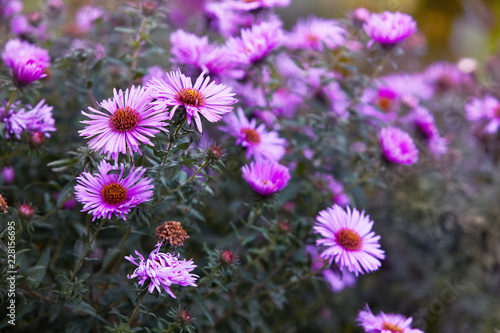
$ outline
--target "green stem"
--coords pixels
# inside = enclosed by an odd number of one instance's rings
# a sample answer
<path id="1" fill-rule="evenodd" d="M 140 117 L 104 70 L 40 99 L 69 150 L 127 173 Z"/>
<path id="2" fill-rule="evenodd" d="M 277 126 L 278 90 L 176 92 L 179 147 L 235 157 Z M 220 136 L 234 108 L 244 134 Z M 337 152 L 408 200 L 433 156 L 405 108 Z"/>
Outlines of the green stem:
<path id="1" fill-rule="evenodd" d="M 144 17 L 143 16 L 139 30 L 139 35 L 135 41 L 134 45 L 134 49 L 130 71 L 131 78 L 130 76 L 131 83 L 132 82 L 133 82 L 134 73 L 135 73 L 137 67 L 139 48 L 140 50 L 140 45 L 143 39 L 143 36 L 146 25 L 146 18 Z"/>
<path id="2" fill-rule="evenodd" d="M 104 224 L 107 219 L 105 218 L 103 219 L 102 219 L 97 229 L 89 243 L 88 243 L 84 253 L 80 259 L 72 274 L 70 278 L 70 283 L 74 279 L 78 270 L 81 266 L 86 256 L 89 251 L 92 244 L 96 238 L 98 233 L 99 233 L 102 228 Z"/>
<path id="3" fill-rule="evenodd" d="M 208 160 L 205 160 L 203 164 L 196 170 L 190 178 L 189 178 L 183 183 L 179 185 L 174 189 L 169 191 L 165 196 L 165 197 L 169 195 L 178 191 L 179 190 L 194 179 L 198 173 L 202 171 L 202 169 L 206 167 L 208 164 Z"/>
<path id="4" fill-rule="evenodd" d="M 161 166 L 161 168 L 163 168 L 167 161 L 169 153 L 173 145 L 173 143 L 176 139 L 179 133 L 187 119 L 188 118 L 184 118 L 178 126 L 174 132 L 172 140 L 169 143 L 167 147 L 167 153 L 164 157 Z"/>
<path id="5" fill-rule="evenodd" d="M 363 94 L 365 90 L 373 81 L 383 69 L 384 68 L 386 63 L 387 63 L 389 54 L 387 52 L 387 54 L 383 56 L 379 63 L 372 74 L 369 78 L 361 88 L 352 100 L 347 109 L 348 110 L 355 106 L 356 105 Z"/>
<path id="6" fill-rule="evenodd" d="M 9 111 L 12 105 L 19 90 L 20 89 L 16 88 L 15 89 L 11 95 L 11 96 L 5 109 L 0 118 L 1 119 L 3 119 Z"/>
<path id="7" fill-rule="evenodd" d="M 138 301 L 133 313 L 132 314 L 127 323 L 128 326 L 130 327 L 131 324 L 138 311 L 143 300 L 147 292 L 143 292 Z"/>

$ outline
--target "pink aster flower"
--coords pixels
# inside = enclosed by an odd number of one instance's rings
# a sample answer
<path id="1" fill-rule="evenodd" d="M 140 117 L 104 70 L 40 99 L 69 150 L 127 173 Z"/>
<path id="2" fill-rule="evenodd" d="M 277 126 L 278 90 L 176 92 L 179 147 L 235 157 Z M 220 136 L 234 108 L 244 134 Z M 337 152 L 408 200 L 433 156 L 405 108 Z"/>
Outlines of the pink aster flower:
<path id="1" fill-rule="evenodd" d="M 332 195 L 331 199 L 334 204 L 341 206 L 345 206 L 349 205 L 350 201 L 349 197 L 345 194 L 344 190 L 344 186 L 339 182 L 332 176 L 327 174 L 324 174 L 320 176 L 325 184 L 327 189 Z"/>
<path id="2" fill-rule="evenodd" d="M 14 39 L 7 42 L 2 53 L 2 58 L 6 65 L 11 68 L 13 77 L 14 84 L 19 87 L 23 87 L 31 83 L 36 80 L 46 77 L 43 70 L 50 65 L 50 57 L 47 50 L 45 50 L 27 42 Z"/>
<path id="3" fill-rule="evenodd" d="M 435 122 L 434 116 L 425 108 L 421 107 L 417 107 L 411 112 L 410 118 L 417 132 L 422 138 L 431 152 L 435 157 L 439 157 L 447 152 L 447 140 L 441 137 Z"/>
<path id="4" fill-rule="evenodd" d="M 222 119 L 221 115 L 232 111 L 232 104 L 236 103 L 236 99 L 233 98 L 234 94 L 231 89 L 223 84 L 217 84 L 214 82 L 210 82 L 210 77 L 204 77 L 206 72 L 202 72 L 193 85 L 191 78 L 187 77 L 178 70 L 173 72 L 167 73 L 167 80 L 152 79 L 148 85 L 152 90 L 152 95 L 156 100 L 152 103 L 157 111 L 163 112 L 169 107 L 173 107 L 170 111 L 170 119 L 172 119 L 177 109 L 181 107 L 185 108 L 188 124 L 191 124 L 191 118 L 194 118 L 197 127 L 200 132 L 203 132 L 200 114 L 204 116 L 209 122 L 216 122 Z"/>
<path id="5" fill-rule="evenodd" d="M 361 310 L 358 315 L 357 320 L 359 322 L 359 326 L 363 327 L 366 333 L 424 333 L 422 330 L 416 329 L 411 328 L 411 324 L 414 318 L 408 317 L 408 318 L 399 314 L 385 314 L 384 312 L 380 312 L 378 315 L 374 315 L 367 304 L 365 310 Z"/>
<path id="6" fill-rule="evenodd" d="M 261 8 L 285 7 L 289 6 L 292 0 L 252 0 L 250 1 L 230 0 L 225 2 L 232 8 L 236 10 L 249 11 L 255 10 Z"/>
<path id="7" fill-rule="evenodd" d="M 147 260 L 137 251 L 134 252 L 138 257 L 136 258 L 131 255 L 124 258 L 138 266 L 132 275 L 127 275 L 128 279 L 139 278 L 138 284 L 142 287 L 145 283 L 149 283 L 148 290 L 151 294 L 156 290 L 161 293 L 161 286 L 172 298 L 177 298 L 170 288 L 174 284 L 182 286 L 189 286 L 196 287 L 196 279 L 200 276 L 190 273 L 197 267 L 192 260 L 179 260 L 179 255 L 176 256 L 170 253 L 159 253 L 162 243 L 158 243 L 155 250 L 151 252 Z"/>
<path id="8" fill-rule="evenodd" d="M 253 162 L 249 166 L 245 164 L 242 168 L 243 177 L 257 193 L 263 196 L 267 196 L 280 191 L 287 186 L 288 182 L 291 178 L 288 168 L 274 161 L 259 160 L 261 161 Z"/>
<path id="9" fill-rule="evenodd" d="M 346 270 L 340 270 L 337 268 L 331 267 L 333 268 L 327 268 L 321 271 L 326 281 L 330 284 L 330 288 L 332 292 L 341 292 L 344 288 L 353 286 L 356 282 L 356 279 L 354 275 Z M 317 246 L 307 245 L 305 248 L 307 252 L 311 255 L 312 263 L 311 269 L 314 271 L 318 271 L 324 266 L 325 260 L 319 255 Z"/>
<path id="10" fill-rule="evenodd" d="M 283 41 L 284 35 L 282 28 L 282 22 L 277 19 L 270 21 L 265 21 L 258 24 L 254 24 L 250 29 L 241 29 L 241 38 L 236 37 L 227 39 L 226 45 L 233 57 L 243 65 L 249 65 L 262 59 L 280 46 Z"/>
<path id="11" fill-rule="evenodd" d="M 457 65 L 445 61 L 433 62 L 424 73 L 424 78 L 427 84 L 432 87 L 435 94 L 442 93 L 460 88 L 462 84 L 466 83 L 471 81 L 471 77 L 460 70 Z"/>
<path id="12" fill-rule="evenodd" d="M 383 157 L 390 162 L 397 164 L 401 164 L 410 165 L 416 163 L 418 160 L 418 151 L 414 143 L 409 134 L 398 128 L 394 127 L 388 127 L 380 129 L 379 136 Z"/>
<path id="13" fill-rule="evenodd" d="M 53 107 L 45 104 L 45 100 L 41 100 L 34 108 L 29 105 L 24 108 L 19 108 L 17 103 L 11 109 L 5 112 L 5 106 L 0 107 L 0 115 L 6 113 L 3 117 L 2 122 L 6 123 L 6 138 L 14 136 L 19 140 L 23 132 L 27 132 L 31 134 L 38 133 L 47 137 L 50 137 L 50 132 L 56 131 L 55 125 L 55 121 L 52 114 Z"/>
<path id="14" fill-rule="evenodd" d="M 89 146 L 93 151 L 97 151 L 101 154 L 107 154 L 117 161 L 119 153 L 133 155 L 134 151 L 142 155 L 139 148 L 140 144 L 154 145 L 149 138 L 162 131 L 167 132 L 164 127 L 168 125 L 166 113 L 153 109 L 151 102 L 152 98 L 149 92 L 146 88 L 133 86 L 124 92 L 113 90 L 114 97 L 103 101 L 98 105 L 106 111 L 98 111 L 92 107 L 88 107 L 89 113 L 82 111 L 82 114 L 90 119 L 81 122 L 87 125 L 85 129 L 78 132 L 88 140 L 90 137 Z"/>
<path id="15" fill-rule="evenodd" d="M 464 107 L 466 111 L 468 120 L 474 122 L 482 122 L 486 123 L 484 130 L 485 133 L 492 134 L 498 132 L 500 125 L 500 102 L 494 97 L 487 95 L 484 99 L 474 98 Z"/>
<path id="16" fill-rule="evenodd" d="M 226 2 L 217 2 L 207 2 L 204 7 L 205 14 L 206 14 L 210 21 L 210 25 L 212 29 L 217 31 L 224 37 L 228 37 L 237 35 L 242 27 L 250 27 L 256 20 L 253 14 L 249 12 L 237 10 L 232 6 Z"/>
<path id="17" fill-rule="evenodd" d="M 346 38 L 347 32 L 343 26 L 336 20 L 319 18 L 310 16 L 306 19 L 299 20 L 293 29 L 293 31 L 287 34 L 286 42 L 286 46 L 291 49 L 303 49 L 323 51 L 325 45 L 329 49 L 335 49 L 346 43 Z"/>
<path id="18" fill-rule="evenodd" d="M 350 100 L 348 96 L 341 87 L 338 81 L 333 81 L 328 84 L 323 86 L 322 91 L 328 99 L 330 104 L 330 108 L 338 118 L 345 119 L 349 118 L 349 112 L 347 108 L 350 102 Z"/>
<path id="19" fill-rule="evenodd" d="M 93 27 L 96 20 L 100 18 L 106 18 L 107 14 L 104 9 L 99 7 L 89 6 L 83 6 L 76 12 L 75 19 L 77 25 L 81 32 L 86 32 L 90 31 Z"/>
<path id="20" fill-rule="evenodd" d="M 4 167 L 1 171 L 1 173 L 3 181 L 3 185 L 10 185 L 14 183 L 15 177 L 15 172 L 13 167 L 11 166 L 6 166 L 8 167 Z"/>
<path id="21" fill-rule="evenodd" d="M 348 206 L 345 210 L 335 203 L 332 207 L 320 212 L 316 219 L 317 223 L 313 227 L 316 233 L 320 233 L 323 238 L 317 240 L 316 245 L 327 247 L 320 255 L 331 263 L 334 261 L 341 267 L 345 267 L 351 272 L 358 276 L 359 273 L 364 274 L 364 271 L 369 272 L 377 270 L 381 265 L 380 260 L 385 258 L 384 251 L 380 249 L 380 245 L 378 242 L 381 236 L 376 236 L 372 229 L 373 223 L 368 216 L 354 208 L 351 210 Z"/>
<path id="22" fill-rule="evenodd" d="M 227 125 L 228 126 L 220 127 L 220 130 L 229 134 L 236 138 L 236 144 L 240 145 L 247 148 L 246 158 L 249 159 L 253 156 L 256 161 L 261 160 L 266 160 L 279 161 L 285 153 L 286 141 L 278 136 L 278 133 L 274 131 L 266 131 L 264 123 L 257 126 L 255 118 L 249 121 L 246 117 L 242 108 L 238 108 L 237 116 L 233 113 L 224 116 L 224 120 Z"/>
<path id="23" fill-rule="evenodd" d="M 368 45 L 369 48 L 375 41 L 385 46 L 392 46 L 404 40 L 417 31 L 417 24 L 410 15 L 398 12 L 393 13 L 387 11 L 380 14 L 371 14 L 363 26 L 365 32 L 371 39 Z"/>
<path id="24" fill-rule="evenodd" d="M 125 165 L 112 166 L 105 161 L 101 161 L 97 173 L 92 174 L 88 172 L 84 172 L 76 178 L 77 184 L 75 187 L 75 196 L 78 201 L 84 205 L 82 211 L 83 212 L 87 211 L 93 215 L 93 221 L 98 218 L 111 218 L 113 214 L 126 220 L 125 215 L 129 213 L 134 207 L 144 202 L 152 200 L 154 186 L 151 185 L 152 179 L 143 176 L 146 171 L 144 167 L 132 168 L 127 176 L 124 176 Z M 108 174 L 113 170 L 119 170 L 120 174 Z"/>
<path id="25" fill-rule="evenodd" d="M 152 66 L 147 68 L 148 74 L 146 74 L 142 79 L 142 83 L 146 84 L 154 78 L 159 79 L 165 79 L 166 77 L 166 73 L 164 69 L 162 67 L 158 66 Z"/>

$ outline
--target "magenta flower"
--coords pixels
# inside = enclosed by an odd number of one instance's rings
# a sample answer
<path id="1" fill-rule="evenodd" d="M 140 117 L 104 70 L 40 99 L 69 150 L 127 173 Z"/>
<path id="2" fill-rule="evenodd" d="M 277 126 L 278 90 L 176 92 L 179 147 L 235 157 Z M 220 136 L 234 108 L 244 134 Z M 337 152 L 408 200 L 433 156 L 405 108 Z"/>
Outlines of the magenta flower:
<path id="1" fill-rule="evenodd" d="M 86 32 L 90 31 L 93 27 L 96 20 L 100 18 L 106 18 L 107 14 L 104 9 L 99 7 L 89 6 L 83 6 L 76 12 L 75 19 L 76 24 L 81 32 Z"/>
<path id="2" fill-rule="evenodd" d="M 176 256 L 170 253 L 159 253 L 162 243 L 158 243 L 155 250 L 151 252 L 147 260 L 137 251 L 134 253 L 139 257 L 136 258 L 131 255 L 124 258 L 138 266 L 132 275 L 127 275 L 128 279 L 139 278 L 138 284 L 142 286 L 147 282 L 149 283 L 148 290 L 151 294 L 155 289 L 161 294 L 161 286 L 172 298 L 177 298 L 171 290 L 170 287 L 175 284 L 182 286 L 188 286 L 197 287 L 196 280 L 199 276 L 191 273 L 197 266 L 193 264 L 193 260 L 179 260 L 179 255 Z"/>
<path id="3" fill-rule="evenodd" d="M 2 120 L 6 125 L 6 139 L 14 135 L 19 141 L 21 138 L 21 134 L 26 131 L 31 134 L 40 133 L 47 137 L 50 137 L 50 132 L 56 131 L 55 125 L 55 121 L 52 114 L 53 107 L 51 106 L 45 105 L 45 100 L 41 100 L 34 108 L 27 104 L 26 108 L 18 108 L 18 103 L 15 104 L 16 108 L 11 106 L 11 109 L 6 112 Z M 5 105 L 0 108 L 0 115 L 5 112 Z"/>
<path id="4" fill-rule="evenodd" d="M 345 269 L 341 271 L 337 268 L 327 268 L 321 271 L 326 281 L 330 284 L 330 288 L 332 292 L 341 292 L 344 288 L 353 286 L 356 282 L 355 276 L 351 273 L 345 270 Z M 317 246 L 307 245 L 305 248 L 307 252 L 311 255 L 312 263 L 311 269 L 314 271 L 318 271 L 324 266 L 325 260 L 319 255 Z"/>
<path id="5" fill-rule="evenodd" d="M 293 31 L 287 34 L 286 42 L 286 46 L 291 49 L 302 49 L 323 51 L 325 45 L 329 49 L 335 49 L 345 44 L 347 32 L 343 26 L 337 20 L 319 18 L 310 16 L 306 19 L 299 20 L 293 29 Z"/>
<path id="6" fill-rule="evenodd" d="M 225 2 L 232 8 L 236 10 L 249 11 L 255 10 L 261 8 L 285 7 L 287 7 L 291 2 L 291 0 L 248 0 L 244 1 L 236 0 L 230 0 Z"/>
<path id="7" fill-rule="evenodd" d="M 200 114 L 204 116 L 209 122 L 216 122 L 222 119 L 221 115 L 232 111 L 232 104 L 236 103 L 236 99 L 233 98 L 234 94 L 231 89 L 223 84 L 217 84 L 214 82 L 210 82 L 210 77 L 204 77 L 206 73 L 202 72 L 193 85 L 191 78 L 184 75 L 179 70 L 177 71 L 168 73 L 166 81 L 153 78 L 148 85 L 152 90 L 152 96 L 156 99 L 152 104 L 158 112 L 164 112 L 169 107 L 174 106 L 170 111 L 170 119 L 172 119 L 177 109 L 182 106 L 185 109 L 188 123 L 191 124 L 191 118 L 194 118 L 198 131 L 203 132 Z"/>
<path id="8" fill-rule="evenodd" d="M 365 32 L 371 39 L 368 45 L 369 48 L 375 41 L 385 46 L 392 46 L 404 40 L 417 31 L 417 24 L 410 15 L 398 12 L 393 13 L 387 11 L 380 14 L 371 14 L 363 26 Z"/>
<path id="9" fill-rule="evenodd" d="M 338 117 L 342 119 L 346 119 L 349 118 L 349 112 L 347 109 L 349 105 L 350 101 L 348 96 L 341 87 L 338 81 L 332 81 L 322 87 L 322 91 L 324 95 L 328 98 L 330 106 L 331 111 Z"/>
<path id="10" fill-rule="evenodd" d="M 287 186 L 288 182 L 291 178 L 288 168 L 274 161 L 259 160 L 261 161 L 253 162 L 249 166 L 245 164 L 242 168 L 242 176 L 257 193 L 263 196 L 267 196 L 280 191 Z"/>
<path id="11" fill-rule="evenodd" d="M 236 138 L 236 144 L 240 145 L 247 148 L 246 158 L 249 159 L 253 156 L 256 161 L 264 159 L 265 160 L 279 161 L 285 153 L 286 141 L 278 136 L 277 131 L 266 131 L 264 123 L 257 126 L 255 118 L 249 121 L 246 117 L 242 109 L 238 107 L 238 114 L 236 115 L 233 113 L 224 116 L 224 120 L 228 126 L 220 127 L 220 130 L 229 134 Z"/>
<path id="12" fill-rule="evenodd" d="M 14 39 L 7 42 L 2 53 L 2 58 L 6 65 L 11 68 L 13 77 L 14 84 L 18 87 L 24 87 L 37 80 L 46 77 L 47 75 L 43 73 L 45 68 L 50 65 L 50 57 L 47 51 L 27 42 Z"/>
<path id="13" fill-rule="evenodd" d="M 333 177 L 333 176 L 325 174 L 321 176 L 323 179 L 332 195 L 331 201 L 335 204 L 339 205 L 340 206 L 345 206 L 349 205 L 350 201 L 349 197 L 345 194 L 344 190 L 344 186 Z"/>
<path id="14" fill-rule="evenodd" d="M 133 86 L 124 92 L 113 90 L 114 95 L 112 99 L 104 100 L 98 105 L 106 110 L 106 112 L 97 110 L 92 107 L 88 107 L 89 113 L 82 111 L 82 114 L 90 119 L 81 122 L 87 125 L 84 129 L 78 132 L 88 140 L 90 137 L 89 146 L 93 151 L 97 151 L 101 154 L 108 154 L 108 158 L 111 156 L 114 160 L 118 159 L 119 153 L 133 155 L 134 151 L 142 155 L 139 148 L 140 144 L 154 145 L 150 139 L 148 139 L 161 131 L 168 132 L 164 127 L 168 125 L 167 121 L 167 114 L 159 110 L 153 109 L 151 102 L 153 98 L 146 88 Z"/>
<path id="15" fill-rule="evenodd" d="M 13 167 L 11 166 L 6 166 L 8 167 L 4 167 L 1 171 L 3 181 L 3 185 L 10 185 L 14 183 L 15 177 L 15 172 Z"/>
<path id="16" fill-rule="evenodd" d="M 282 22 L 277 19 L 270 21 L 266 21 L 253 25 L 250 29 L 241 29 L 241 38 L 229 38 L 226 43 L 227 47 L 234 58 L 243 65 L 249 65 L 262 59 L 280 46 L 284 38 L 284 34 L 282 30 Z"/>
<path id="17" fill-rule="evenodd" d="M 75 187 L 75 195 L 77 200 L 84 205 L 82 212 L 87 211 L 93 214 L 93 221 L 98 218 L 111 218 L 113 214 L 118 217 L 119 216 L 126 221 L 125 215 L 129 213 L 134 207 L 144 202 L 152 200 L 154 186 L 151 185 L 152 179 L 143 176 L 147 169 L 140 167 L 131 169 L 128 175 L 124 177 L 124 163 L 117 166 L 112 166 L 105 161 L 102 161 L 98 167 L 98 173 L 83 172 L 77 179 L 77 184 Z M 108 174 L 113 170 L 119 170 L 120 174 Z"/>
<path id="18" fill-rule="evenodd" d="M 433 62 L 424 73 L 424 78 L 426 82 L 433 90 L 434 94 L 446 92 L 450 90 L 455 90 L 461 87 L 462 84 L 466 83 L 471 81 L 471 76 L 463 72 L 454 64 L 445 61 Z"/>
<path id="19" fill-rule="evenodd" d="M 410 116 L 414 126 L 419 134 L 422 138 L 431 152 L 435 157 L 439 157 L 447 152 L 447 140 L 441 137 L 437 128 L 434 117 L 426 108 L 420 107 L 415 108 Z"/>
<path id="20" fill-rule="evenodd" d="M 497 133 L 500 126 L 500 102 L 495 97 L 488 95 L 484 99 L 474 98 L 465 106 L 465 108 L 467 115 L 467 119 L 472 122 L 478 122 L 485 123 L 484 132 L 490 134 Z"/>
<path id="21" fill-rule="evenodd" d="M 397 164 L 411 165 L 418 161 L 418 151 L 414 143 L 409 134 L 398 128 L 394 127 L 388 127 L 380 129 L 379 136 L 383 157 L 390 162 Z"/>
<path id="22" fill-rule="evenodd" d="M 408 318 L 399 314 L 386 314 L 382 312 L 375 316 L 370 309 L 367 304 L 365 310 L 361 310 L 358 315 L 357 319 L 359 326 L 363 327 L 366 333 L 424 333 L 422 330 L 416 329 L 411 328 L 411 324 L 414 319 L 410 317 Z"/>
<path id="23" fill-rule="evenodd" d="M 381 236 L 376 236 L 372 229 L 373 223 L 368 216 L 354 208 L 351 210 L 348 206 L 346 211 L 335 203 L 332 207 L 320 212 L 316 219 L 317 223 L 313 227 L 316 233 L 320 233 L 323 238 L 317 240 L 315 245 L 327 247 L 320 255 L 331 263 L 335 261 L 341 268 L 344 267 L 357 276 L 360 273 L 376 271 L 381 265 L 380 260 L 385 258 L 384 251 L 380 249 L 379 240 Z"/>

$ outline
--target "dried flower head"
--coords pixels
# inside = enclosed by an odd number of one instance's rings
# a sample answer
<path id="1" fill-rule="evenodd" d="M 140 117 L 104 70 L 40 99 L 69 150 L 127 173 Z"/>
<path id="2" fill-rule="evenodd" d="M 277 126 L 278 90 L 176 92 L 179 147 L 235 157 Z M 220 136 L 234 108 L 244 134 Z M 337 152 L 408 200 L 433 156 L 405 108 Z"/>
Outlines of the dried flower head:
<path id="1" fill-rule="evenodd" d="M 7 214 L 7 210 L 8 206 L 6 202 L 3 198 L 1 194 L 0 196 L 0 213 Z"/>
<path id="2" fill-rule="evenodd" d="M 172 221 L 165 222 L 156 228 L 156 236 L 160 242 L 164 242 L 170 244 L 175 247 L 182 246 L 185 240 L 189 238 L 186 231 L 182 227 L 181 222 Z"/>

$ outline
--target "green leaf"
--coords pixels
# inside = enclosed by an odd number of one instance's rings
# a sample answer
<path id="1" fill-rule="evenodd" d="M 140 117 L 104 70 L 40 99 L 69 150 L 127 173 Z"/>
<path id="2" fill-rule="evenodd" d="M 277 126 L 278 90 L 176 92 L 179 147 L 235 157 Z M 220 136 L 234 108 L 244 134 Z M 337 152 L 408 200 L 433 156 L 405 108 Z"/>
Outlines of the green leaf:
<path id="1" fill-rule="evenodd" d="M 76 183 L 75 181 L 71 181 L 63 188 L 58 197 L 56 205 L 57 207 L 61 207 L 65 200 L 73 193 L 74 193 L 74 187 Z"/>

